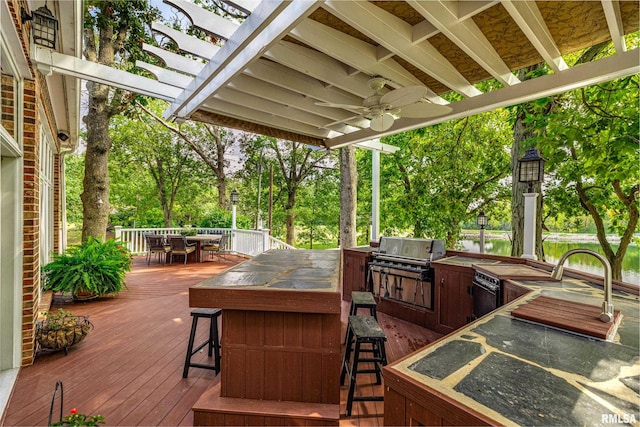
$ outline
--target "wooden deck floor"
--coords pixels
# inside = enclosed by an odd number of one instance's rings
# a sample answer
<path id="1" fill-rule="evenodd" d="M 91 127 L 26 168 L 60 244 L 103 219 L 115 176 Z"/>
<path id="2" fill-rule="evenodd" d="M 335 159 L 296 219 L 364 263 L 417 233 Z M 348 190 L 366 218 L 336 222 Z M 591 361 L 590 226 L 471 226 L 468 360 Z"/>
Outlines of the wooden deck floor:
<path id="1" fill-rule="evenodd" d="M 108 425 L 192 425 L 193 417 L 191 407 L 205 390 L 219 380 L 213 371 L 192 368 L 188 379 L 181 378 L 191 321 L 188 294 L 189 287 L 243 260 L 239 257 L 229 257 L 221 262 L 189 263 L 185 266 L 180 263 L 164 267 L 155 263 L 147 266 L 144 257 L 136 257 L 132 271 L 127 276 L 128 290 L 113 298 L 83 303 L 61 302 L 55 298 L 53 308 L 62 307 L 76 314 L 88 314 L 96 329 L 85 340 L 70 349 L 67 356 L 63 352 L 39 353 L 33 366 L 21 369 L 5 413 L 4 426 L 46 425 L 55 384 L 59 379 L 64 385 L 64 416 L 74 407 L 81 413 L 104 415 Z M 390 363 L 438 338 L 439 334 L 380 313 L 379 320 L 388 337 L 387 350 Z M 383 402 L 355 402 L 351 418 L 344 418 L 347 386 L 342 386 L 341 425 L 382 426 Z M 359 376 L 357 394 L 382 394 L 382 386 L 375 386 L 373 381 Z M 343 302 L 343 335 L 349 306 Z M 57 421 L 59 402 L 56 402 L 53 419 Z M 203 335 L 197 341 L 204 341 L 205 328 L 199 328 Z"/>

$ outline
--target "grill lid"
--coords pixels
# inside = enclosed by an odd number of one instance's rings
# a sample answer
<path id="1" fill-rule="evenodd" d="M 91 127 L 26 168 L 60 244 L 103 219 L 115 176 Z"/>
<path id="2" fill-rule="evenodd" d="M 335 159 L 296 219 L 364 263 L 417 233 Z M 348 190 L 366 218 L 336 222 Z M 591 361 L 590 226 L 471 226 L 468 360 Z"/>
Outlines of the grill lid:
<path id="1" fill-rule="evenodd" d="M 397 258 L 399 263 L 403 259 L 414 262 L 421 260 L 428 262 L 444 257 L 445 253 L 444 242 L 443 240 L 408 238 L 390 237 L 382 236 L 380 240 L 377 253 L 371 254 L 374 256 L 384 257 L 386 259 L 393 258 Z"/>

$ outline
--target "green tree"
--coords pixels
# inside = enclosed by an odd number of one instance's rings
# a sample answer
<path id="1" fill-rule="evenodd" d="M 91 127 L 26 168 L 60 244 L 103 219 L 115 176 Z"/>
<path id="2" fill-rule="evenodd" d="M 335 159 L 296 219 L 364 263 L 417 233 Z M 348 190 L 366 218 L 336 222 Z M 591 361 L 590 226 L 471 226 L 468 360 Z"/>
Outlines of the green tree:
<path id="1" fill-rule="evenodd" d="M 64 156 L 66 196 L 66 220 L 68 224 L 82 226 L 82 204 L 80 198 L 82 191 L 82 185 L 84 169 L 84 155 L 69 154 Z"/>
<path id="2" fill-rule="evenodd" d="M 144 177 L 139 177 L 141 169 L 147 172 L 154 186 L 153 191 L 162 210 L 165 227 L 172 227 L 175 221 L 173 209 L 181 209 L 179 223 L 191 224 L 198 219 L 190 208 L 202 188 L 211 188 L 206 184 L 211 179 L 202 164 L 178 136 L 147 114 L 138 114 L 133 119 L 121 115 L 114 118 L 111 136 L 114 146 L 114 155 L 118 155 L 120 162 L 134 165 L 133 170 L 119 168 L 115 172 L 121 177 L 125 175 L 129 186 L 139 180 L 144 182 Z M 162 109 L 164 104 L 158 101 L 150 102 L 150 108 Z M 128 172 L 137 176 L 127 176 Z M 178 203 L 182 194 L 182 204 Z M 136 192 L 135 184 L 132 189 Z"/>
<path id="3" fill-rule="evenodd" d="M 129 106 L 132 96 L 124 91 L 114 89 L 106 85 L 90 81 L 87 83 L 88 99 L 88 110 L 83 119 L 86 126 L 86 142 L 85 169 L 82 198 L 83 208 L 83 219 L 82 242 L 87 241 L 89 236 L 104 239 L 110 210 L 109 189 L 108 159 L 112 144 L 109 133 L 109 123 L 111 118 L 119 114 Z M 113 1 L 85 0 L 83 40 L 84 44 L 83 53 L 86 60 L 112 67 L 130 70 L 137 59 L 147 58 L 141 49 L 140 40 L 150 40 L 150 24 L 158 17 L 158 11 L 150 6 L 146 0 Z"/>
<path id="4" fill-rule="evenodd" d="M 308 247 L 312 248 L 318 244 L 337 246 L 337 239 L 339 226 L 340 208 L 340 179 L 339 172 L 335 167 L 321 168 L 316 167 L 310 174 L 299 191 L 299 200 L 296 207 L 297 228 L 302 229 L 298 236 L 298 241 L 304 240 L 308 242 Z"/>
<path id="5" fill-rule="evenodd" d="M 393 155 L 384 155 L 381 160 L 381 219 L 381 234 L 397 235 L 410 234 L 414 237 L 444 239 L 448 247 L 454 247 L 459 235 L 462 223 L 496 200 L 507 197 L 508 190 L 502 180 L 508 175 L 510 135 L 506 120 L 507 114 L 503 109 L 385 138 L 383 142 L 402 147 Z"/>
<path id="6" fill-rule="evenodd" d="M 543 151 L 547 160 L 547 170 L 552 176 L 554 186 L 550 189 L 548 198 L 555 203 L 555 210 L 570 213 L 574 218 L 586 212 L 594 222 L 598 239 L 604 253 L 611 265 L 614 279 L 621 279 L 623 258 L 638 226 L 638 207 L 640 151 L 638 147 L 640 123 L 638 75 L 568 92 L 555 99 L 556 107 L 537 124 L 535 142 Z M 607 238 L 608 231 L 620 236 L 620 243 L 616 251 Z"/>

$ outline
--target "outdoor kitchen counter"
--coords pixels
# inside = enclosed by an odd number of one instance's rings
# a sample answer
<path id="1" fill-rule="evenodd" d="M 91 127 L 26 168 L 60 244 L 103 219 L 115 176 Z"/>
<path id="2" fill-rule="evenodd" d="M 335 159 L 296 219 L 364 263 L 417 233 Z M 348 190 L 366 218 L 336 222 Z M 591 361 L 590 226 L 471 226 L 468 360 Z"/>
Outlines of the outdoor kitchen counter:
<path id="1" fill-rule="evenodd" d="M 640 420 L 639 404 L 640 400 L 640 329 L 638 296 L 614 290 L 613 306 L 624 315 L 612 342 L 602 341 L 515 318 L 511 311 L 542 295 L 601 307 L 603 296 L 602 287 L 593 286 L 585 281 L 564 277 L 562 281 L 510 280 L 515 284 L 529 288 L 532 292 L 506 305 L 428 346 L 385 368 L 385 426 L 411 423 L 462 425 L 496 424 L 513 425 L 608 425 Z"/>
<path id="2" fill-rule="evenodd" d="M 189 304 L 193 307 L 222 308 L 222 336 L 221 381 L 202 396 L 193 408 L 195 425 L 308 425 L 337 425 L 339 420 L 340 386 L 339 382 L 341 341 L 340 328 L 341 296 L 339 290 L 340 252 L 327 250 L 269 250 L 189 289 Z"/>
<path id="3" fill-rule="evenodd" d="M 315 250 L 270 250 L 213 277 L 200 282 L 189 290 L 189 306 L 194 307 L 215 307 L 225 309 L 249 309 L 253 310 L 328 313 L 340 313 L 339 276 L 339 251 Z"/>

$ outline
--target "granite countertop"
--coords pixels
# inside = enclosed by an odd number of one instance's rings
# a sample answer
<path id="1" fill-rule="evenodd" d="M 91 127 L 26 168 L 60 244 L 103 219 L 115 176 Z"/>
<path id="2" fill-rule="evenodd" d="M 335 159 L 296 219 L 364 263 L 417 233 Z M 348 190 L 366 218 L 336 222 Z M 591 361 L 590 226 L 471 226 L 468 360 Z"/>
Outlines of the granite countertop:
<path id="1" fill-rule="evenodd" d="M 222 273 L 203 281 L 191 289 L 268 289 L 328 291 L 333 292 L 337 291 L 339 286 L 339 263 L 340 255 L 339 251 L 323 250 L 270 250 L 231 268 Z"/>
<path id="2" fill-rule="evenodd" d="M 512 310 L 541 295 L 600 306 L 603 299 L 602 288 L 577 279 L 569 279 L 565 277 L 562 281 L 530 280 L 510 280 L 514 283 L 532 289 L 531 293 L 495 311 L 389 367 L 488 416 L 498 424 L 513 425 L 608 425 L 640 421 L 640 313 L 638 296 L 614 290 L 613 307 L 622 312 L 623 317 L 613 341 L 602 341 L 511 317 Z"/>

